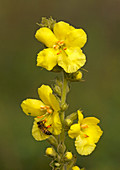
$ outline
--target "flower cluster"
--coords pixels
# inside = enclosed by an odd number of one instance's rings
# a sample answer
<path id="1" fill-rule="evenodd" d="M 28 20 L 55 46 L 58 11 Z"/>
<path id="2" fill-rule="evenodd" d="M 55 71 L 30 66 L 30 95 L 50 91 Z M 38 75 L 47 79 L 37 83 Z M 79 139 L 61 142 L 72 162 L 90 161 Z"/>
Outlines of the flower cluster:
<path id="1" fill-rule="evenodd" d="M 63 169 L 64 165 L 68 169 L 79 170 L 80 168 L 75 165 L 76 160 L 76 156 L 67 150 L 64 142 L 66 133 L 69 137 L 73 139 L 75 138 L 75 145 L 77 152 L 81 155 L 88 155 L 92 153 L 96 146 L 96 144 L 99 140 L 103 132 L 98 125 L 99 119 L 94 117 L 90 117 L 84 118 L 82 112 L 79 110 L 71 114 L 66 117 L 65 112 L 67 109 L 68 105 L 66 102 L 66 96 L 69 91 L 68 83 L 77 81 L 81 81 L 82 77 L 82 73 L 80 69 L 85 65 L 86 61 L 86 57 L 81 48 L 84 46 L 87 40 L 87 35 L 83 29 L 77 29 L 65 22 L 61 21 L 57 23 L 51 18 L 49 19 L 44 18 L 40 28 L 36 31 L 35 36 L 37 40 L 44 44 L 46 48 L 39 52 L 37 56 L 37 66 L 43 67 L 49 71 L 55 71 L 56 68 L 63 72 L 63 81 L 56 79 L 52 89 L 50 86 L 44 84 L 38 89 L 38 93 L 40 100 L 27 98 L 21 103 L 21 107 L 24 113 L 29 116 L 33 116 L 34 120 L 32 130 L 32 134 L 35 140 L 39 141 L 47 139 L 52 146 L 46 149 L 46 155 L 52 158 L 53 160 L 50 165 L 54 169 Z M 78 119 L 78 124 L 73 122 Z"/>

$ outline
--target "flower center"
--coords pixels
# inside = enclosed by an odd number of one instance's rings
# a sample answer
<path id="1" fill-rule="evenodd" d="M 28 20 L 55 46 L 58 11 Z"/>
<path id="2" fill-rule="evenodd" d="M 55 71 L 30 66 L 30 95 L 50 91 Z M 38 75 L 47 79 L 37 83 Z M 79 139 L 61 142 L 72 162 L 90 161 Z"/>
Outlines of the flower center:
<path id="1" fill-rule="evenodd" d="M 84 130 L 89 127 L 88 126 L 87 124 L 81 124 L 80 126 L 81 128 L 83 137 L 88 138 L 86 137 L 90 137 L 88 135 L 84 133 Z"/>
<path id="2" fill-rule="evenodd" d="M 42 111 L 46 111 L 45 112 L 50 114 L 54 112 L 53 111 L 50 106 L 46 105 L 47 106 L 40 106 L 40 110 Z"/>
<path id="3" fill-rule="evenodd" d="M 58 55 L 63 51 L 61 50 L 66 50 L 68 48 L 64 46 L 64 40 L 61 40 L 57 41 L 57 42 L 54 46 L 53 44 L 53 48 L 58 50 L 59 48 L 59 52 L 56 54 Z"/>

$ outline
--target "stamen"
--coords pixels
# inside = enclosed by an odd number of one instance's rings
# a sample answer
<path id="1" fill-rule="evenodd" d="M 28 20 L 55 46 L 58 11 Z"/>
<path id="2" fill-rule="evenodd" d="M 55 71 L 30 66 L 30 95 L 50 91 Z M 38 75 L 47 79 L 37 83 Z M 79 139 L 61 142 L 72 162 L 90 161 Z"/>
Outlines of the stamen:
<path id="1" fill-rule="evenodd" d="M 50 109 L 50 106 L 46 106 L 45 105 L 46 109 Z"/>
<path id="2" fill-rule="evenodd" d="M 90 137 L 88 135 L 84 134 L 83 134 L 85 138 Z"/>
<path id="3" fill-rule="evenodd" d="M 62 46 L 64 44 L 64 40 L 60 40 L 56 43 L 60 46 Z"/>
<path id="4" fill-rule="evenodd" d="M 66 47 L 62 50 L 66 50 L 68 48 Z"/>
<path id="5" fill-rule="evenodd" d="M 48 125 L 47 128 L 50 128 L 51 126 L 52 125 Z"/>
<path id="6" fill-rule="evenodd" d="M 37 116 L 37 118 L 42 118 L 43 116 L 44 115 L 40 116 Z"/>
<path id="7" fill-rule="evenodd" d="M 54 49 L 58 49 L 59 47 L 59 45 L 53 45 L 53 46 Z"/>
<path id="8" fill-rule="evenodd" d="M 61 50 L 56 54 L 59 55 L 62 51 Z"/>
<path id="9" fill-rule="evenodd" d="M 53 112 L 52 109 L 47 109 L 47 112 L 50 114 Z"/>
<path id="10" fill-rule="evenodd" d="M 84 124 L 80 126 L 82 127 L 80 128 L 88 128 L 88 125 Z"/>
<path id="11" fill-rule="evenodd" d="M 45 121 L 43 122 L 47 122 L 47 118 L 43 120 Z"/>
<path id="12" fill-rule="evenodd" d="M 40 109 L 46 109 L 46 106 L 40 106 Z"/>

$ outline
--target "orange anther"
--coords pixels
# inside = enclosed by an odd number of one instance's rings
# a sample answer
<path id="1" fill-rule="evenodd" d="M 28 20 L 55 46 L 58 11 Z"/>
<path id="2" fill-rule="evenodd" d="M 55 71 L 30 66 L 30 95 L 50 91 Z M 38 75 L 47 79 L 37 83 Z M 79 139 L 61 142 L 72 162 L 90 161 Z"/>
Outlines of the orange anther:
<path id="1" fill-rule="evenodd" d="M 44 119 L 44 122 L 47 122 L 47 119 Z"/>
<path id="2" fill-rule="evenodd" d="M 48 108 L 49 110 L 50 106 L 45 106 L 47 110 Z"/>
<path id="3" fill-rule="evenodd" d="M 52 109 L 47 109 L 47 112 L 51 114 L 52 113 Z"/>
<path id="4" fill-rule="evenodd" d="M 45 106 L 40 106 L 41 109 L 45 109 Z"/>
<path id="5" fill-rule="evenodd" d="M 56 54 L 59 55 L 62 51 L 61 50 Z"/>
<path id="6" fill-rule="evenodd" d="M 37 116 L 37 118 L 42 118 L 43 116 L 44 115 L 40 116 Z"/>
<path id="7" fill-rule="evenodd" d="M 84 124 L 80 126 L 82 127 L 80 128 L 88 128 L 88 125 Z"/>
<path id="8" fill-rule="evenodd" d="M 83 134 L 85 138 L 90 137 L 88 135 L 84 134 Z"/>
<path id="9" fill-rule="evenodd" d="M 47 128 L 50 128 L 51 126 L 52 125 L 48 125 Z"/>
<path id="10" fill-rule="evenodd" d="M 66 50 L 68 48 L 66 47 L 62 50 Z"/>
<path id="11" fill-rule="evenodd" d="M 54 49 L 58 49 L 60 47 L 58 45 L 54 45 L 53 47 Z"/>

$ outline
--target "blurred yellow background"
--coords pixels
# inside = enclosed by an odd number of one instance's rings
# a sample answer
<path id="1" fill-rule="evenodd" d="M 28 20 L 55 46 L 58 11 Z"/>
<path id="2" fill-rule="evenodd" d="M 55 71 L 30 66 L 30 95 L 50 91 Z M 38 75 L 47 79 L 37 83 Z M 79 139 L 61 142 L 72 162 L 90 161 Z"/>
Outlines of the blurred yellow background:
<path id="1" fill-rule="evenodd" d="M 86 167 L 87 170 L 108 170 L 119 169 L 120 165 L 119 159 L 120 157 L 120 130 L 119 126 L 120 122 L 120 54 L 119 34 L 120 28 L 120 0 L 106 0 L 102 1 L 88 0 L 17 0 L 0 0 L 0 81 L 0 138 L 0 170 L 35 170 L 50 169 L 49 165 L 50 159 L 44 156 L 46 147 L 49 146 L 46 142 L 38 142 L 34 140 L 31 134 L 31 131 L 33 119 L 25 115 L 20 108 L 21 101 L 28 97 L 33 98 L 38 98 L 37 89 L 41 84 L 50 84 L 57 74 L 49 72 L 44 69 L 42 70 L 38 67 L 36 67 L 36 54 L 42 49 L 41 45 L 34 37 L 35 32 L 39 27 L 35 24 L 41 21 L 41 17 L 45 16 L 47 17 L 51 16 L 58 21 L 63 20 L 78 28 L 82 28 L 88 33 L 88 41 L 83 50 L 87 57 L 87 62 L 84 68 L 88 70 L 88 73 L 84 73 L 85 82 L 79 83 L 72 83 L 71 89 L 67 100 L 69 104 L 68 114 L 80 108 L 84 111 L 85 116 L 97 116 L 101 121 L 100 125 L 104 131 L 104 133 L 97 146 L 96 150 L 89 156 L 79 156 L 75 150 L 74 143 L 71 139 L 67 139 L 68 148 L 74 151 L 77 155 L 77 165 L 81 167 Z"/>

